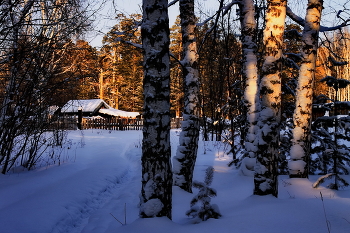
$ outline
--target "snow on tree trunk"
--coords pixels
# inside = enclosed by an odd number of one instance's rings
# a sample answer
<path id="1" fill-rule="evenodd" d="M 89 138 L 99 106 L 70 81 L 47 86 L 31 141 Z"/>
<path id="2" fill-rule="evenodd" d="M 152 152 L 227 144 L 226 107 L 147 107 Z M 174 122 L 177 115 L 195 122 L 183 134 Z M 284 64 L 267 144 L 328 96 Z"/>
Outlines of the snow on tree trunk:
<path id="1" fill-rule="evenodd" d="M 254 181 L 255 186 L 254 195 L 266 195 L 271 194 L 277 197 L 278 193 L 277 171 L 278 165 L 279 141 L 279 132 L 281 109 L 281 63 L 283 39 L 287 0 L 269 0 L 265 19 L 266 25 L 264 31 L 264 60 L 262 70 L 262 79 L 260 84 L 261 108 L 259 115 L 259 129 L 258 138 L 259 142 L 255 168 Z"/>
<path id="2" fill-rule="evenodd" d="M 290 152 L 291 157 L 288 165 L 290 177 L 295 177 L 308 178 L 308 166 L 310 154 L 311 142 L 310 144 L 311 137 L 310 133 L 311 129 L 311 119 L 313 95 L 313 85 L 315 73 L 316 58 L 317 58 L 318 37 L 320 25 L 320 21 L 323 4 L 323 0 L 309 0 L 308 5 L 302 39 L 303 46 L 302 49 L 302 55 L 303 59 L 300 68 L 298 80 L 298 84 L 296 94 L 296 106 L 293 117 L 294 127 L 292 134 L 293 134 L 292 145 Z"/>
<path id="3" fill-rule="evenodd" d="M 188 192 L 192 193 L 192 180 L 194 167 L 197 155 L 199 132 L 200 127 L 199 124 L 199 77 L 197 67 L 197 53 L 195 31 L 194 0 L 180 0 L 180 13 L 183 50 L 183 57 L 182 61 L 183 69 L 184 104 L 183 115 L 183 121 L 181 126 L 182 130 L 180 134 L 179 144 L 176 155 L 173 161 L 174 181 L 174 185 L 178 186 Z"/>
<path id="4" fill-rule="evenodd" d="M 259 99 L 258 90 L 258 81 L 257 58 L 256 51 L 257 53 L 257 46 L 255 41 L 256 35 L 255 4 L 253 0 L 240 0 L 239 3 L 241 27 L 241 32 L 242 36 L 241 39 L 242 43 L 243 61 L 243 76 L 246 83 L 246 86 L 244 94 L 244 98 L 247 109 L 247 118 L 248 126 L 247 134 L 245 140 L 245 149 L 250 159 L 244 159 L 242 162 L 243 169 L 241 171 L 246 175 L 253 175 L 254 171 L 252 170 L 246 169 L 246 162 L 244 161 L 253 160 L 250 158 L 255 158 L 258 146 L 257 143 L 256 136 L 258 128 L 257 124 L 258 116 L 258 103 Z"/>
<path id="5" fill-rule="evenodd" d="M 172 181 L 170 139 L 170 80 L 169 57 L 169 22 L 167 9 L 168 0 L 143 0 L 143 20 L 141 30 L 144 58 L 144 120 L 142 150 L 142 185 L 140 199 L 140 217 L 145 218 L 166 216 L 171 219 L 172 203 Z"/>

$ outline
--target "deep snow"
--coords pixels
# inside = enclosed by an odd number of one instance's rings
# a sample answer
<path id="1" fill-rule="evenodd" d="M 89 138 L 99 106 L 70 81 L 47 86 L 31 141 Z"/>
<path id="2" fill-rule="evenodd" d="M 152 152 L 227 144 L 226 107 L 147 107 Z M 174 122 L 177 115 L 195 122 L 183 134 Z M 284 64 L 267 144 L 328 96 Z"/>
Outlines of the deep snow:
<path id="1" fill-rule="evenodd" d="M 222 232 L 253 233 L 257 232 L 272 233 L 327 233 L 327 220 L 332 233 L 350 233 L 350 188 L 338 191 L 330 190 L 323 186 L 317 189 L 312 189 L 312 184 L 319 176 L 312 176 L 308 179 L 290 179 L 286 176 L 279 176 L 279 198 L 268 196 L 262 197 L 252 195 L 253 187 L 253 177 L 242 176 L 238 170 L 227 165 L 231 158 L 225 154 L 225 145 L 219 142 L 208 142 L 200 141 L 194 179 L 202 182 L 207 166 L 215 166 L 214 181 L 211 186 L 217 190 L 218 196 L 212 199 L 212 203 L 217 204 L 223 217 L 195 224 L 184 214 L 190 207 L 190 201 L 194 195 L 173 187 L 173 222 L 166 218 L 138 219 L 138 205 L 140 188 L 141 164 L 140 166 L 142 131 L 123 131 L 86 130 L 82 131 L 69 131 L 69 148 L 64 149 L 63 164 L 41 166 L 32 171 L 17 169 L 9 174 L 0 176 L 0 233 L 37 233 L 62 232 L 75 233 L 79 232 L 90 233 L 134 233 L 139 232 L 148 233 Z M 172 130 L 171 138 L 173 155 L 178 143 L 178 130 Z M 322 203 L 320 192 L 324 198 Z M 349 182 L 350 177 L 344 176 Z"/>

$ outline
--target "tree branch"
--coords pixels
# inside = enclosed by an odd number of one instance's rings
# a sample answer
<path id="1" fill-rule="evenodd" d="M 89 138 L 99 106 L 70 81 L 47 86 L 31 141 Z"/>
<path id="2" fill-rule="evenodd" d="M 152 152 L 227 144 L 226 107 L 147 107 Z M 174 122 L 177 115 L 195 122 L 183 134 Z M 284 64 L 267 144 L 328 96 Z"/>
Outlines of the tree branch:
<path id="1" fill-rule="evenodd" d="M 305 20 L 301 18 L 301 17 L 297 15 L 288 7 L 287 8 L 287 16 L 293 20 L 295 22 L 301 26 L 305 27 Z M 349 25 L 350 25 L 350 19 L 346 19 L 342 24 L 336 26 L 330 27 L 322 26 L 321 24 L 320 28 L 320 32 L 334 31 L 335 30 L 340 29 Z"/>
<path id="2" fill-rule="evenodd" d="M 202 26 L 212 19 L 216 16 L 216 18 L 214 24 L 206 33 L 198 49 L 198 53 L 200 53 L 201 50 L 205 41 L 207 38 L 214 30 L 217 26 L 220 16 L 221 12 L 224 11 L 222 15 L 224 16 L 232 7 L 235 4 L 239 4 L 239 1 L 235 0 L 232 1 L 232 2 L 226 5 L 223 5 L 223 1 L 220 1 L 220 6 L 219 8 L 214 15 L 205 20 L 204 21 L 204 22 L 196 24 L 198 26 Z"/>
<path id="3" fill-rule="evenodd" d="M 182 68 L 185 68 L 182 62 L 178 59 L 177 58 L 174 54 L 170 52 L 169 55 L 169 56 L 175 60 Z"/>
<path id="4" fill-rule="evenodd" d="M 168 8 L 173 5 L 177 3 L 179 0 L 173 0 L 172 2 L 168 3 Z"/>

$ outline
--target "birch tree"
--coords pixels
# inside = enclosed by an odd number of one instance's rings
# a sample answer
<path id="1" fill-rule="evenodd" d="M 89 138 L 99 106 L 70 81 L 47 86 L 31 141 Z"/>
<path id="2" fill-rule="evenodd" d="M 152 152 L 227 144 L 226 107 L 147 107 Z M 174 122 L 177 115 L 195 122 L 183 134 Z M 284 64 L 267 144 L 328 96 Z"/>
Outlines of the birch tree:
<path id="1" fill-rule="evenodd" d="M 288 165 L 290 177 L 295 177 L 308 178 L 308 168 L 311 145 L 310 141 L 311 139 L 311 118 L 313 95 L 313 86 L 315 73 L 317 53 L 321 14 L 323 6 L 323 0 L 309 0 L 307 10 L 302 38 L 302 49 L 301 53 L 302 57 L 302 61 L 299 72 L 298 83 L 296 94 L 296 106 L 293 117 L 294 127 L 292 131 L 293 138 L 292 139 L 292 146 L 290 152 L 290 160 Z"/>
<path id="2" fill-rule="evenodd" d="M 143 112 L 144 120 L 142 150 L 142 185 L 140 199 L 140 217 L 145 218 L 166 216 L 171 219 L 172 203 L 172 181 L 170 139 L 170 80 L 169 57 L 169 21 L 167 8 L 168 4 L 168 0 L 143 0 L 143 18 L 141 28 L 144 62 L 144 81 L 143 85 L 144 89 L 144 107 Z"/>
<path id="3" fill-rule="evenodd" d="M 195 30 L 194 0 L 180 0 L 180 9 L 181 27 L 183 51 L 182 59 L 183 73 L 184 100 L 183 117 L 179 142 L 176 155 L 173 162 L 174 180 L 174 185 L 178 186 L 188 192 L 192 193 L 192 180 L 194 167 L 197 155 L 199 132 L 200 128 L 199 123 L 199 102 L 198 98 L 199 92 L 199 80 L 197 66 L 197 54 Z"/>
<path id="4" fill-rule="evenodd" d="M 243 166 L 241 170 L 245 175 L 253 175 L 254 171 L 253 167 L 255 163 L 255 159 L 258 148 L 256 135 L 258 128 L 257 123 L 259 106 L 258 83 L 257 54 L 256 34 L 257 28 L 255 17 L 255 6 L 253 0 L 241 0 L 239 3 L 241 27 L 241 33 L 243 65 L 242 71 L 243 75 L 243 79 L 246 83 L 244 94 L 244 98 L 247 110 L 247 120 L 248 128 L 245 140 L 245 149 L 248 157 L 243 159 L 241 167 Z"/>
<path id="5" fill-rule="evenodd" d="M 282 50 L 287 0 L 268 0 L 267 9 L 265 19 L 266 24 L 263 37 L 264 49 L 264 60 L 262 68 L 262 77 L 260 85 L 261 107 L 259 115 L 258 150 L 254 178 L 254 195 L 266 195 L 271 194 L 277 197 L 278 193 L 278 185 L 277 176 L 279 145 L 279 129 L 281 114 L 281 66 Z"/>

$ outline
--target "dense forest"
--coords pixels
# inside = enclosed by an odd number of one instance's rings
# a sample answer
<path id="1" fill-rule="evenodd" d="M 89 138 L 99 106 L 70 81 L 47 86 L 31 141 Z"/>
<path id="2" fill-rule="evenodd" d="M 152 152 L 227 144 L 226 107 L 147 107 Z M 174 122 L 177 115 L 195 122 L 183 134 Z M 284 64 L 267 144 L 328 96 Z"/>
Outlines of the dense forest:
<path id="1" fill-rule="evenodd" d="M 143 15 L 116 13 L 117 23 L 104 35 L 101 48 L 94 48 L 83 37 L 93 29 L 93 16 L 96 10 L 87 0 L 51 0 L 47 1 L 25 0 L 14 0 L 1 2 L 0 23 L 0 153 L 0 167 L 3 174 L 19 164 L 29 169 L 35 166 L 35 160 L 43 147 L 48 146 L 46 132 L 53 131 L 52 144 L 59 145 L 65 129 L 49 127 L 59 116 L 50 113 L 51 106 L 62 107 L 67 101 L 77 99 L 102 99 L 115 109 L 142 113 L 144 121 L 143 138 L 143 175 L 141 195 L 141 217 L 148 217 L 147 212 L 151 205 L 161 206 L 156 215 L 171 217 L 171 186 L 176 185 L 192 193 L 192 175 L 200 135 L 205 140 L 225 141 L 229 146 L 232 159 L 229 165 L 240 167 L 245 175 L 254 176 L 254 195 L 277 195 L 277 174 L 288 174 L 292 177 L 307 178 L 309 174 L 322 174 L 326 178 L 335 178 L 333 189 L 349 185 L 338 174 L 348 174 L 349 150 L 343 143 L 349 139 L 350 108 L 349 63 L 349 20 L 348 1 L 335 2 L 336 8 L 327 8 L 323 0 L 293 1 L 279 0 L 218 0 L 215 13 L 206 14 L 194 0 L 161 1 L 143 0 Z M 169 138 L 170 118 L 183 118 L 179 149 L 171 164 Z M 169 25 L 168 9 L 178 6 L 180 14 L 174 25 Z M 332 25 L 322 25 L 325 11 Z M 298 4 L 303 11 L 295 11 L 291 4 Z"/>

